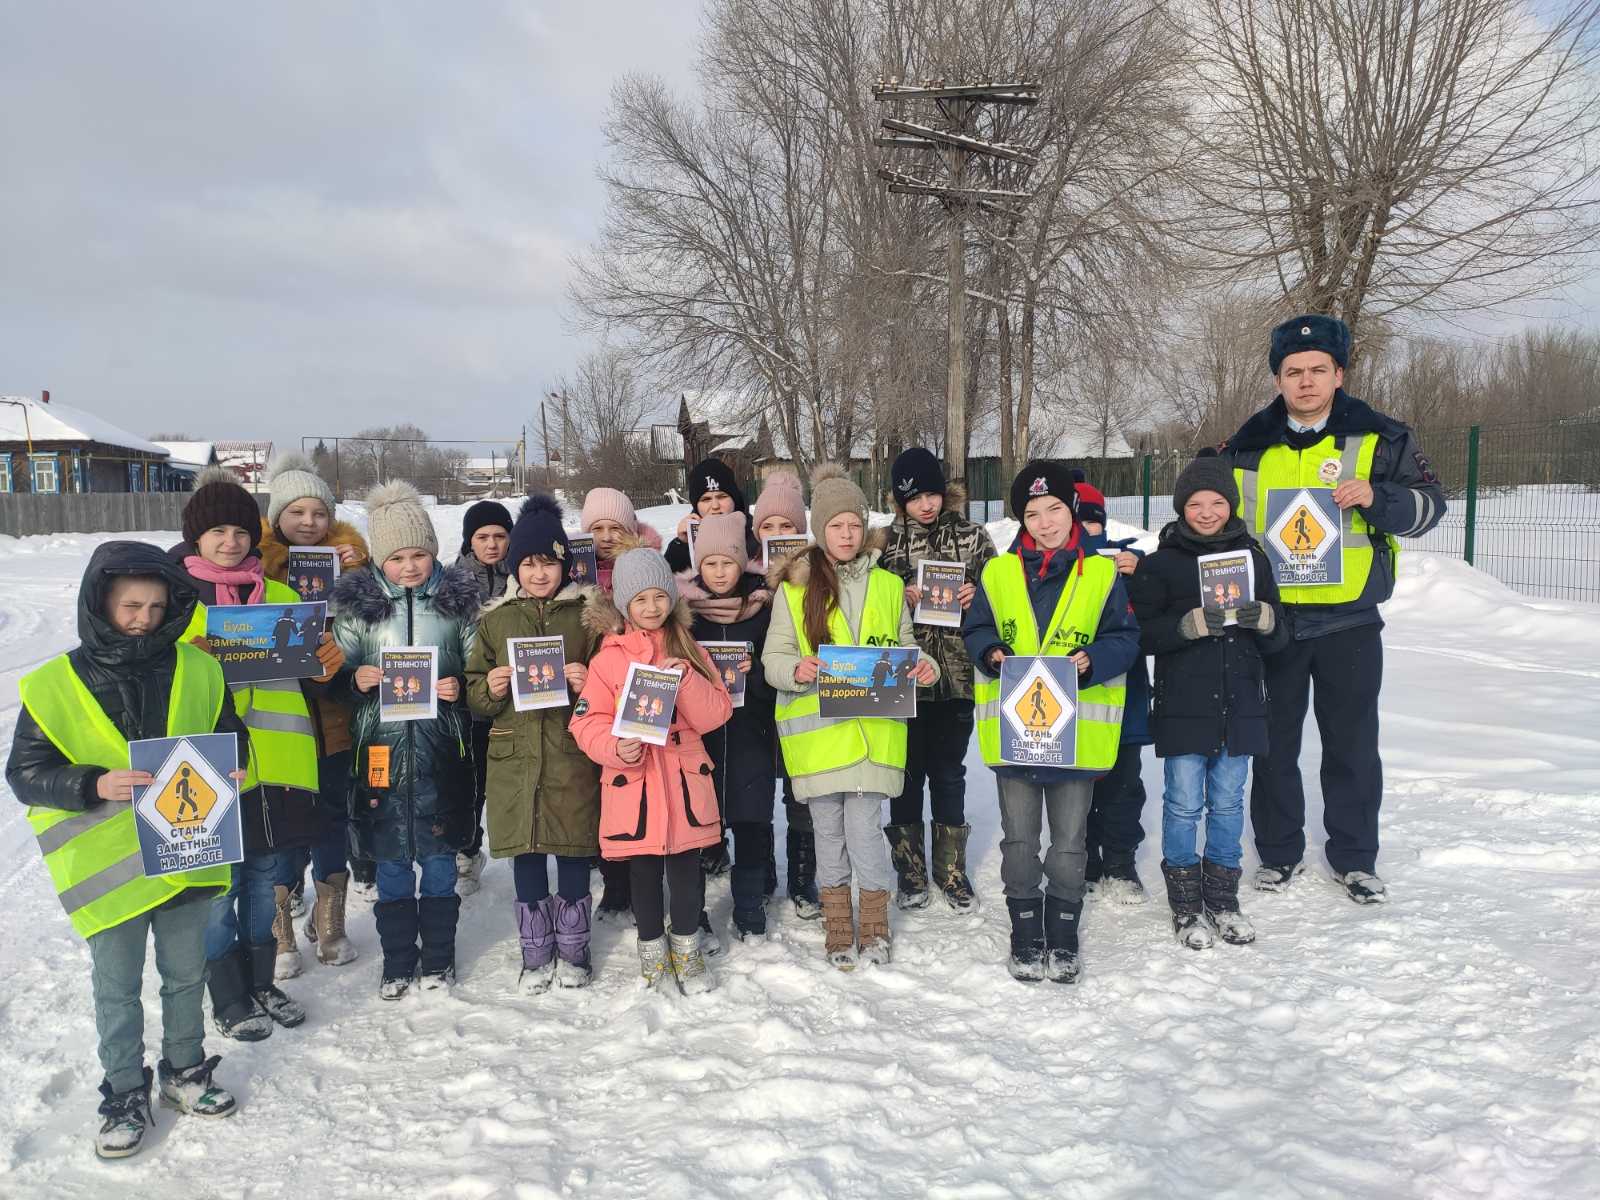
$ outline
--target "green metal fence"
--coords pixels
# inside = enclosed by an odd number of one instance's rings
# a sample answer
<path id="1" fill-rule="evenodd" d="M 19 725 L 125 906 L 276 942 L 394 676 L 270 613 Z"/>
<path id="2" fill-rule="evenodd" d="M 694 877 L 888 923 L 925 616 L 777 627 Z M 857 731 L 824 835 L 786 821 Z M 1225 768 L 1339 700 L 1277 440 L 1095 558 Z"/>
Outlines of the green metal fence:
<path id="1" fill-rule="evenodd" d="M 1525 595 L 1600 603 L 1600 418 L 1599 414 L 1553 423 L 1528 423 L 1417 430 L 1418 443 L 1445 487 L 1450 508 L 1438 526 L 1422 538 L 1403 540 L 1405 546 L 1462 558 Z M 1171 496 L 1177 473 L 1190 458 L 1186 452 L 1160 452 L 1138 459 L 1138 484 L 1127 489 L 1106 487 L 1110 517 L 1148 529 L 1158 528 L 1172 517 Z M 1100 484 L 1092 463 L 1082 463 L 1090 480 Z"/>

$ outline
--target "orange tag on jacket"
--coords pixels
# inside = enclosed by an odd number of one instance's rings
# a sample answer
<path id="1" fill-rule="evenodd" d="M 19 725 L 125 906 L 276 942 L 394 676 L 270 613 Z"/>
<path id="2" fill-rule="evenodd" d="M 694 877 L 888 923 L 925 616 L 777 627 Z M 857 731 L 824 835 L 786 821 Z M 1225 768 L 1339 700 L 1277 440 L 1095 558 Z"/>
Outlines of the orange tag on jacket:
<path id="1" fill-rule="evenodd" d="M 368 746 L 368 785 L 375 788 L 387 788 L 389 784 L 390 756 L 390 747 L 386 745 Z"/>

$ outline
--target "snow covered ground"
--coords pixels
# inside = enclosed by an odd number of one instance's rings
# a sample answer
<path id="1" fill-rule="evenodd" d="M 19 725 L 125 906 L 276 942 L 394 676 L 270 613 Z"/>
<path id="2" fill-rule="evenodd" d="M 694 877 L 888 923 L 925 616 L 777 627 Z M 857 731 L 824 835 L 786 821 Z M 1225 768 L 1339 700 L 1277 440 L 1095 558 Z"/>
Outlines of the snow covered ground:
<path id="1" fill-rule="evenodd" d="M 316 967 L 286 986 L 312 1013 L 307 1025 L 251 1047 L 211 1040 L 244 1110 L 216 1125 L 160 1112 L 155 1139 L 137 1159 L 106 1166 L 92 1156 L 97 1081 L 86 950 L 61 915 L 19 805 L 0 797 L 0 1195 L 11 1197 L 374 1195 L 429 1197 L 1148 1197 L 1153 1196 L 1596 1197 L 1600 1183 L 1600 606 L 1524 599 L 1456 560 L 1412 552 L 1389 616 L 1383 715 L 1388 784 L 1382 865 L 1394 903 L 1360 909 L 1315 874 L 1281 897 L 1245 896 L 1260 941 L 1196 954 L 1171 941 L 1163 904 L 1117 910 L 1092 901 L 1085 915 L 1085 977 L 1077 987 L 1023 986 L 1007 978 L 992 777 L 969 753 L 973 873 L 985 905 L 978 916 L 896 915 L 896 964 L 843 976 L 823 965 L 820 924 L 798 922 L 780 897 L 769 944 L 733 947 L 714 967 L 720 989 L 696 1003 L 639 991 L 631 933 L 603 926 L 596 937 L 597 980 L 586 992 L 519 997 L 510 870 L 494 862 L 463 912 L 455 993 L 379 1002 L 376 936 L 363 907 L 350 920 L 362 960 L 343 968 Z M 0 540 L 0 748 L 9 744 L 20 674 L 72 644 L 74 589 L 97 535 Z M 1146 829 L 1159 829 L 1160 767 L 1146 758 Z M 1304 761 L 1320 841 L 1314 726 Z M 726 934 L 730 904 L 725 883 L 712 885 L 711 914 Z M 1138 864 L 1148 884 L 1157 884 L 1158 847 L 1148 838 Z M 458 511 L 439 509 L 441 544 L 457 545 Z M 682 508 L 644 514 L 668 534 Z M 155 1053 L 158 1008 L 149 1003 L 146 1039 Z"/>

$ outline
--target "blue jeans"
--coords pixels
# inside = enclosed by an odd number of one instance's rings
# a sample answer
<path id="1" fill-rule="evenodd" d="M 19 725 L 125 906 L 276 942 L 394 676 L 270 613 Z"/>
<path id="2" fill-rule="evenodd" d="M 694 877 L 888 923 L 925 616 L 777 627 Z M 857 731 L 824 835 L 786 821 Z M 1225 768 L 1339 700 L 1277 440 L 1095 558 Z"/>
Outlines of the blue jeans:
<path id="1" fill-rule="evenodd" d="M 1231 868 L 1238 868 L 1241 860 L 1240 845 L 1244 818 L 1243 795 L 1250 764 L 1250 756 L 1231 756 L 1224 751 L 1214 756 L 1184 755 L 1164 759 L 1165 785 L 1162 836 L 1164 862 L 1177 867 L 1191 866 L 1199 861 L 1196 851 L 1196 831 L 1203 811 L 1206 819 L 1204 859 Z"/>
<path id="2" fill-rule="evenodd" d="M 211 902 L 209 919 L 205 932 L 205 953 L 208 961 L 225 957 L 236 944 L 257 945 L 274 941 L 272 925 L 276 913 L 274 887 L 289 878 L 293 865 L 293 852 L 271 852 L 247 856 L 243 862 L 232 866 L 231 885 L 227 892 Z"/>
<path id="3" fill-rule="evenodd" d="M 456 856 L 452 853 L 424 857 L 416 862 L 421 869 L 420 893 L 412 862 L 403 860 L 377 862 L 376 879 L 379 902 L 410 900 L 419 895 L 425 898 L 447 897 L 456 895 Z"/>

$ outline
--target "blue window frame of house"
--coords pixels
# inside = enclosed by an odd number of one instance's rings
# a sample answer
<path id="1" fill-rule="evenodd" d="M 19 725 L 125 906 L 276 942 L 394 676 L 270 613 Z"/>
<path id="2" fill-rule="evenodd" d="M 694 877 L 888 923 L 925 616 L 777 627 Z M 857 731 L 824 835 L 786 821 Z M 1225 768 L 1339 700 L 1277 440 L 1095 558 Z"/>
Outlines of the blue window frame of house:
<path id="1" fill-rule="evenodd" d="M 11 455 L 7 453 L 0 453 L 0 493 L 9 493 L 13 490 L 11 476 Z"/>
<path id="2" fill-rule="evenodd" d="M 129 462 L 128 467 L 129 491 L 135 493 L 144 491 L 144 473 L 143 464 L 139 462 Z"/>
<path id="3" fill-rule="evenodd" d="M 54 454 L 29 456 L 32 481 L 32 489 L 35 494 L 56 494 L 60 491 L 59 462 L 58 455 Z"/>
<path id="4" fill-rule="evenodd" d="M 77 494 L 82 494 L 86 489 L 84 485 L 85 475 L 85 466 L 83 458 L 79 451 L 75 450 L 71 452 L 71 490 Z"/>

